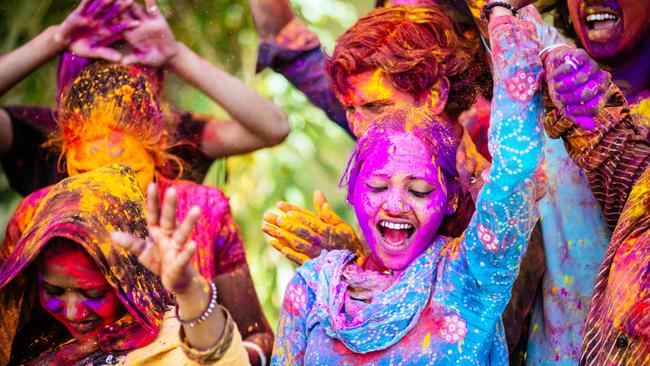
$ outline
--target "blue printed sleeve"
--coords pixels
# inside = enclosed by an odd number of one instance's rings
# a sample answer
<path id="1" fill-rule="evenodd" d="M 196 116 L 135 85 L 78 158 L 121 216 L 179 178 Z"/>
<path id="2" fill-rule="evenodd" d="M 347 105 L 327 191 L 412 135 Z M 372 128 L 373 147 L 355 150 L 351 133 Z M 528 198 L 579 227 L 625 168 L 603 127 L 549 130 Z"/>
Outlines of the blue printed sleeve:
<path id="1" fill-rule="evenodd" d="M 460 242 L 459 250 L 479 291 L 489 294 L 480 298 L 488 299 L 487 312 L 500 313 L 506 305 L 532 230 L 538 217 L 536 198 L 538 169 L 543 159 L 543 139 L 541 123 L 542 103 L 540 89 L 542 64 L 538 56 L 539 48 L 533 24 L 511 17 L 497 17 L 490 22 L 490 30 L 495 79 L 489 133 L 489 150 L 493 158 L 492 166 L 484 177 L 485 183 L 478 196 L 476 211 Z"/>
<path id="2" fill-rule="evenodd" d="M 314 265 L 319 259 L 304 262 L 287 286 L 284 297 L 280 313 L 273 350 L 273 354 L 271 362 L 272 365 L 303 365 L 307 346 L 307 342 L 309 335 L 308 322 L 310 318 L 310 313 L 316 297 L 313 287 L 317 276 L 317 272 Z"/>

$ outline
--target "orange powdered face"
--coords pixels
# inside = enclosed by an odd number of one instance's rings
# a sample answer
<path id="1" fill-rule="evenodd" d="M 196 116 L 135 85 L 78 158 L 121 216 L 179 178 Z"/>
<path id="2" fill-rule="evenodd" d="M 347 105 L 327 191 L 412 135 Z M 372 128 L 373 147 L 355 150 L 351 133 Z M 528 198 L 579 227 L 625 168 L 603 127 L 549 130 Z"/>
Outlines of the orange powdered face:
<path id="1" fill-rule="evenodd" d="M 157 166 L 161 166 L 166 159 L 162 115 L 156 90 L 145 70 L 134 67 L 96 63 L 89 66 L 77 77 L 63 97 L 58 109 L 59 129 L 49 144 L 58 146 L 67 163 L 67 171 L 70 176 L 98 168 L 111 163 L 122 163 L 128 165 L 136 173 L 140 186 L 144 189 L 148 183 L 152 181 Z"/>
<path id="2" fill-rule="evenodd" d="M 150 153 L 146 150 L 142 143 L 130 135 L 115 131 L 108 131 L 105 136 L 92 140 L 84 141 L 69 147 L 66 155 L 67 169 L 70 176 L 86 172 L 111 163 L 122 163 L 129 166 L 135 173 L 140 186 L 144 191 L 146 187 L 153 179 L 155 168 L 154 160 Z"/>

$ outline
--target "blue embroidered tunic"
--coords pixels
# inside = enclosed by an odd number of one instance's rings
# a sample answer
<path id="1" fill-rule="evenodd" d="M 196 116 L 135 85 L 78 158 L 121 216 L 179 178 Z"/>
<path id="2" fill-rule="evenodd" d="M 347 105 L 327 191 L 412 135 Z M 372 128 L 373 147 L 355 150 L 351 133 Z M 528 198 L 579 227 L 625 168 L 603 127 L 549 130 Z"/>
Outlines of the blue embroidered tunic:
<path id="1" fill-rule="evenodd" d="M 353 253 L 345 251 L 324 252 L 317 258 L 307 262 L 299 269 L 287 288 L 280 316 L 272 361 L 274 365 L 508 365 L 508 357 L 500 317 L 509 299 L 512 286 L 531 231 L 537 219 L 536 194 L 540 194 L 535 175 L 542 160 L 541 97 L 539 92 L 542 66 L 537 54 L 539 50 L 532 24 L 510 17 L 497 17 L 490 23 L 490 30 L 495 79 L 495 85 L 488 144 L 494 161 L 477 200 L 477 209 L 469 226 L 461 238 L 453 240 L 437 236 L 430 247 L 394 278 L 388 287 L 374 296 L 370 302 L 351 319 L 339 310 L 348 286 L 342 273 L 351 266 L 356 266 Z"/>

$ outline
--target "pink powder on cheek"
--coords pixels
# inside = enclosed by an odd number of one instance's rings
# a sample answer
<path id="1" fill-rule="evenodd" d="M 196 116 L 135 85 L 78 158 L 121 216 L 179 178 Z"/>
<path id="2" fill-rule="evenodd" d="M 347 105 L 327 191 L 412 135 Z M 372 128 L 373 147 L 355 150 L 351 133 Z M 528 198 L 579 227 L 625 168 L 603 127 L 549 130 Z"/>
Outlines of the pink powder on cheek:
<path id="1" fill-rule="evenodd" d="M 115 291 L 111 288 L 106 294 L 99 298 L 95 299 L 86 299 L 81 303 L 86 307 L 99 316 L 105 318 L 111 322 L 120 317 L 126 311 L 124 305 L 122 304 Z"/>

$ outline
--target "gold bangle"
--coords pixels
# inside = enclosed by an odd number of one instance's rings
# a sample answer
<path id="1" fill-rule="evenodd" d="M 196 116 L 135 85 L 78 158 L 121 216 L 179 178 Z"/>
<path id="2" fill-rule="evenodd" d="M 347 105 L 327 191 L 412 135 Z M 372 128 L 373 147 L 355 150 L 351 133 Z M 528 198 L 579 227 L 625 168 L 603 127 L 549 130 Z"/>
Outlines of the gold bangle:
<path id="1" fill-rule="evenodd" d="M 199 350 L 192 347 L 188 344 L 183 327 L 180 328 L 180 333 L 181 347 L 188 358 L 198 363 L 212 363 L 220 360 L 230 347 L 234 336 L 234 328 L 235 330 L 234 322 L 229 312 L 222 306 L 218 304 L 218 308 L 223 311 L 226 318 L 223 335 L 215 345 L 206 350 Z"/>

